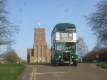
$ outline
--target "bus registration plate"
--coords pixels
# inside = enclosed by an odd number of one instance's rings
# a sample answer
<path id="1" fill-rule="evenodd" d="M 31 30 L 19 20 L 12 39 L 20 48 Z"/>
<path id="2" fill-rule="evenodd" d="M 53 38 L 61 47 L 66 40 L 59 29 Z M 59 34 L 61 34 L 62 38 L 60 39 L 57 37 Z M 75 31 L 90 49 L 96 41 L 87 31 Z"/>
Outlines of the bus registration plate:
<path id="1" fill-rule="evenodd" d="M 62 63 L 69 63 L 69 61 L 65 61 Z"/>

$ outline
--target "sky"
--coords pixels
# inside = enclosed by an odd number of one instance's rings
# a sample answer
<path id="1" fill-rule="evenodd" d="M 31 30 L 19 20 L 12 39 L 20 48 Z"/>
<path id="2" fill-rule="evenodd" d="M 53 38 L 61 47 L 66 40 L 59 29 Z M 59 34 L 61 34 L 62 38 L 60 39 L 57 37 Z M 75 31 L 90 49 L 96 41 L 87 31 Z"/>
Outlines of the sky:
<path id="1" fill-rule="evenodd" d="M 9 20 L 13 23 L 20 26 L 19 29 L 20 29 L 19 33 L 14 36 L 16 43 L 12 45 L 12 48 L 16 51 L 20 58 L 24 59 L 25 61 L 27 58 L 27 48 L 31 48 L 33 47 L 34 39 L 34 28 L 38 28 L 38 24 L 40 21 L 40 26 L 41 28 L 45 28 L 46 37 L 46 41 L 47 45 L 51 46 L 51 32 L 54 27 L 57 23 L 70 23 L 75 24 L 77 31 L 77 33 L 78 37 L 82 37 L 84 40 L 84 41 L 88 47 L 88 51 L 91 51 L 95 45 L 96 41 L 96 37 L 94 36 L 92 31 L 90 30 L 89 26 L 86 21 L 84 17 L 82 16 L 88 16 L 94 12 L 96 11 L 96 6 L 95 8 L 96 3 L 100 1 L 101 0 L 7 0 L 8 2 L 7 7 L 6 5 L 6 10 L 10 13 L 8 16 Z M 1 52 L 3 52 L 5 50 L 6 46 L 1 46 Z"/>

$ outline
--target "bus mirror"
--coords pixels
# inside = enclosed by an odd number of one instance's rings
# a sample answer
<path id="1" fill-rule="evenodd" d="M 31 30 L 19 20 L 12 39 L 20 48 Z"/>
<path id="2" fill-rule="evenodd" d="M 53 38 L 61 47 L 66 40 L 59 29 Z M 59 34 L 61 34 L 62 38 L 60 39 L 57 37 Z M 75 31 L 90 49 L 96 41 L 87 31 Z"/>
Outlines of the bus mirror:
<path id="1" fill-rule="evenodd" d="M 51 47 L 51 52 L 53 49 L 53 47 Z"/>
<path id="2" fill-rule="evenodd" d="M 51 52 L 54 48 L 54 46 L 51 46 Z"/>

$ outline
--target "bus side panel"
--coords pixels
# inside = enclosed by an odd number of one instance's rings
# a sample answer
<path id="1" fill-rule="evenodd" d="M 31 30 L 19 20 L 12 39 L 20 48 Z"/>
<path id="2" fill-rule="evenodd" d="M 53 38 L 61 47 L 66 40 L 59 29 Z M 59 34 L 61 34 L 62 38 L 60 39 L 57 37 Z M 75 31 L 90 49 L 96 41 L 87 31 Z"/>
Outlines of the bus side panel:
<path id="1" fill-rule="evenodd" d="M 55 61 L 59 60 L 59 55 L 56 53 L 55 52 L 54 59 Z"/>
<path id="2" fill-rule="evenodd" d="M 74 60 L 77 61 L 78 61 L 78 55 L 74 55 Z"/>

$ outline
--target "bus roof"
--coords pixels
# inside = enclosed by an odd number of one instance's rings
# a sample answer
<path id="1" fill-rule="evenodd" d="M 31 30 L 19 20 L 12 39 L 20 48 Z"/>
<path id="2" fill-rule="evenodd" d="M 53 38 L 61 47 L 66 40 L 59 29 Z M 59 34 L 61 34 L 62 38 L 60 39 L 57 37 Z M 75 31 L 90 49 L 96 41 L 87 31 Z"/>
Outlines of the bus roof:
<path id="1" fill-rule="evenodd" d="M 70 23 L 59 23 L 54 26 L 56 27 L 66 27 L 64 26 L 69 27 L 67 26 L 71 27 L 75 27 L 75 25 Z"/>
<path id="2" fill-rule="evenodd" d="M 71 23 L 59 23 L 57 24 L 56 24 L 51 33 L 52 33 L 55 28 L 58 27 L 75 27 L 75 25 Z"/>

